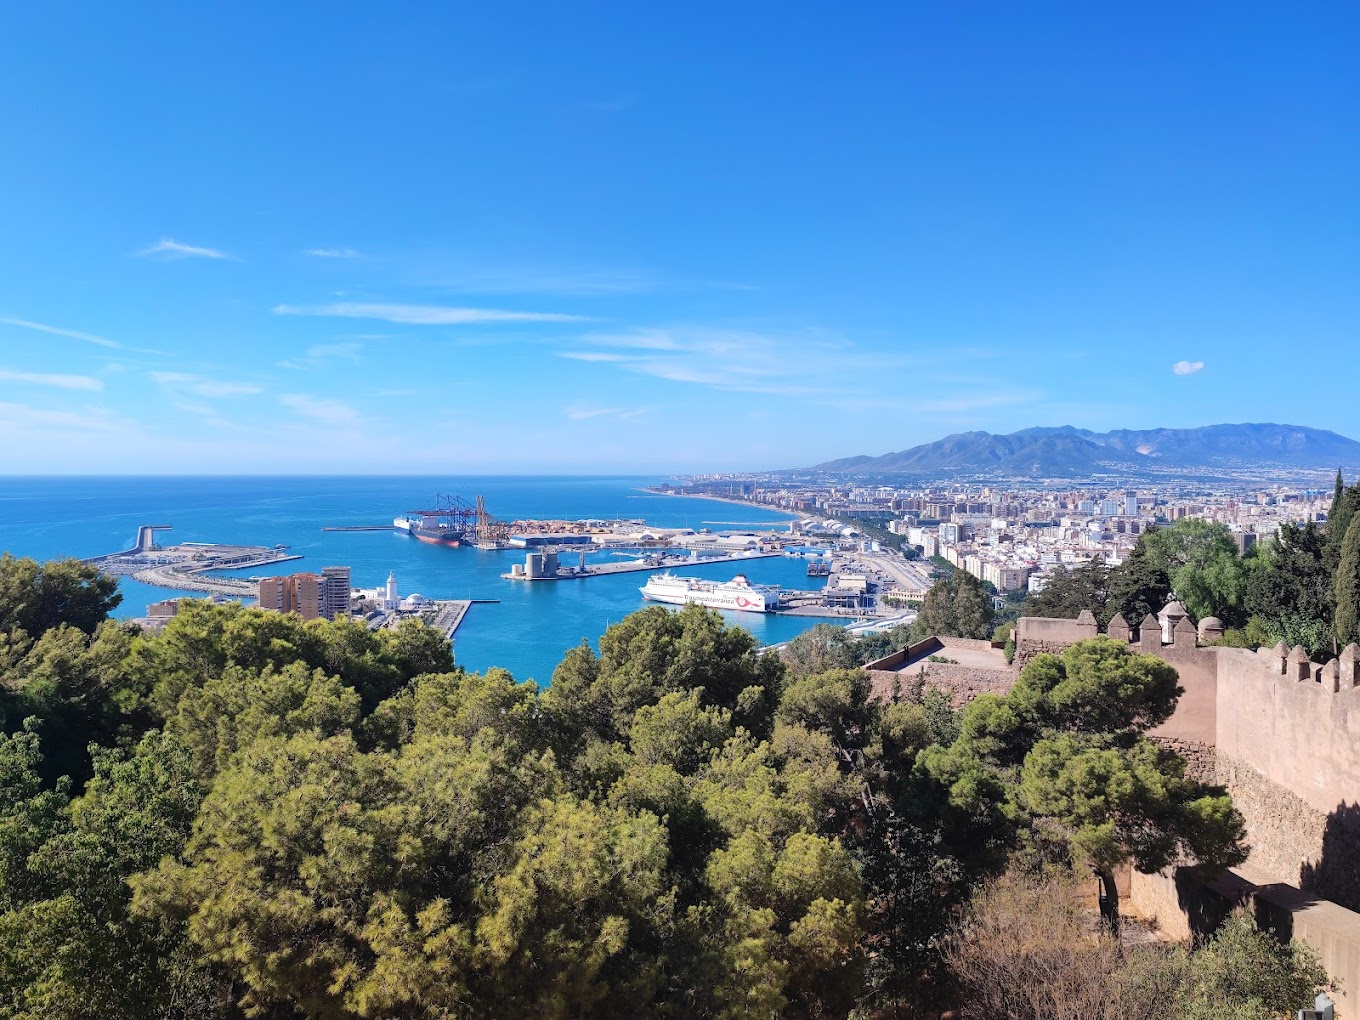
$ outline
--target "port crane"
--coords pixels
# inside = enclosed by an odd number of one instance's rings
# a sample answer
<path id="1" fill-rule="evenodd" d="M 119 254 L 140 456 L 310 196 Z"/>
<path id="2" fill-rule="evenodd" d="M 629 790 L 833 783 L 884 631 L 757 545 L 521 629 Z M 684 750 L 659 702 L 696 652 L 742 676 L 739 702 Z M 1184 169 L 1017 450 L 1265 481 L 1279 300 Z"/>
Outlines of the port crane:
<path id="1" fill-rule="evenodd" d="M 486 508 L 484 497 L 476 496 L 473 505 L 454 494 L 436 494 L 432 508 L 407 510 L 407 517 L 420 517 L 426 528 L 440 534 L 480 548 L 504 548 L 509 539 L 509 526 L 491 515 Z"/>

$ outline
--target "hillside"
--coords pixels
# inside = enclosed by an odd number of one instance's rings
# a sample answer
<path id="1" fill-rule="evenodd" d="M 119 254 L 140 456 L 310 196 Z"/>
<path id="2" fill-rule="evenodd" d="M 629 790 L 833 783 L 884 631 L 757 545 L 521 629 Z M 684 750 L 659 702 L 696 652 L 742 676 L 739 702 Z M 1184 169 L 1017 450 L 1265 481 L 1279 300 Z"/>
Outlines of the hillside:
<path id="1" fill-rule="evenodd" d="M 981 431 L 954 434 L 928 444 L 878 456 L 856 456 L 818 464 L 811 470 L 854 475 L 981 473 L 1059 477 L 1114 471 L 1165 470 L 1206 470 L 1278 465 L 1298 469 L 1321 469 L 1360 465 L 1360 442 L 1323 430 L 1292 424 L 1223 424 L 1187 429 L 1115 430 L 1102 434 L 1069 426 L 1032 428 L 1001 436 Z"/>

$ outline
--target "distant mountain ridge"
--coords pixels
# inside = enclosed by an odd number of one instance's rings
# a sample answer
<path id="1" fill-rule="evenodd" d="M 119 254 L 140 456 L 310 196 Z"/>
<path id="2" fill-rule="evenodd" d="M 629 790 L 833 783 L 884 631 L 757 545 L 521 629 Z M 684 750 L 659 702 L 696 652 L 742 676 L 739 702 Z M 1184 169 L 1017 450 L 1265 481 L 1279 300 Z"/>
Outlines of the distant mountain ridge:
<path id="1" fill-rule="evenodd" d="M 1101 434 L 1071 426 L 1030 428 L 1002 436 L 981 431 L 950 435 L 931 443 L 879 456 L 862 455 L 825 462 L 810 470 L 851 475 L 975 473 L 1061 477 L 1113 471 L 1225 469 L 1270 465 L 1317 469 L 1360 465 L 1360 443 L 1333 432 L 1294 425 L 1245 423 L 1216 425 L 1186 429 L 1115 430 Z"/>

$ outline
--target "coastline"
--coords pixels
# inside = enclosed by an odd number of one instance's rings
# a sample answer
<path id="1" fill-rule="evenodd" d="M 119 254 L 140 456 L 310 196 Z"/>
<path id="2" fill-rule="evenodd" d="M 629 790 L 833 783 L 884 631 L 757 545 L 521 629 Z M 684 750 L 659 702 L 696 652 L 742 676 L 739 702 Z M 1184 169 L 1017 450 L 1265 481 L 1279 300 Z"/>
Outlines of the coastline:
<path id="1" fill-rule="evenodd" d="M 805 515 L 744 500 L 728 497 L 690 493 L 680 493 L 641 486 L 637 491 L 647 492 L 652 495 L 668 496 L 677 498 L 698 499 L 760 509 L 769 512 L 779 514 L 790 520 L 800 519 Z"/>

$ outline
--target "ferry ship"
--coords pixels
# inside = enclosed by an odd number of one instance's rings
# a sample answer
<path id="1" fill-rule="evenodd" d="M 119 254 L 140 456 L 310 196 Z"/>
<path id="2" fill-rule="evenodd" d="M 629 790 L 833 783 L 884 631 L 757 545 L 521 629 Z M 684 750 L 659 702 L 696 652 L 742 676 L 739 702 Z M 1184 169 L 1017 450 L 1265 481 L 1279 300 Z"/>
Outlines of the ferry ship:
<path id="1" fill-rule="evenodd" d="M 712 608 L 752 612 L 770 612 L 779 608 L 779 586 L 751 584 L 745 575 L 738 575 L 730 582 L 726 583 L 696 578 L 679 577 L 668 572 L 651 577 L 640 591 L 647 600 L 680 605 L 695 603 Z"/>

